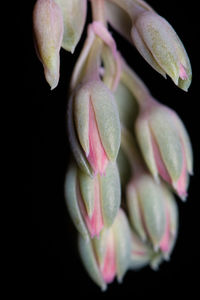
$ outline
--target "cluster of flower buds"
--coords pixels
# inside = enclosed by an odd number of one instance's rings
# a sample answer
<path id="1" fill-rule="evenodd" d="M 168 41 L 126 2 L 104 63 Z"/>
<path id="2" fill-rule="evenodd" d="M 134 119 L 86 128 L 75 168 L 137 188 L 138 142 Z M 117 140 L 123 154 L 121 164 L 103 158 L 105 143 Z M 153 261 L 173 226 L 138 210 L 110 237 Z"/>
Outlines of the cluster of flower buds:
<path id="1" fill-rule="evenodd" d="M 160 103 L 152 97 L 147 87 L 127 64 L 118 51 L 115 41 L 107 28 L 108 23 L 133 44 L 144 58 L 154 69 L 165 77 L 170 76 L 176 85 L 187 92 L 191 81 L 191 68 L 188 56 L 177 34 L 168 22 L 160 16 L 143 0 L 90 0 L 93 22 L 87 26 L 87 36 L 71 77 L 67 116 L 68 135 L 73 157 L 66 175 L 65 186 L 65 196 L 69 214 L 79 234 L 78 243 L 80 256 L 91 279 L 103 290 L 116 278 L 121 282 L 127 270 L 136 270 L 148 265 L 156 271 L 162 261 L 169 259 L 176 241 L 178 229 L 178 211 L 174 194 L 185 200 L 187 196 L 188 183 L 193 167 L 192 150 L 190 140 L 182 121 L 173 110 Z M 87 8 L 87 0 L 37 0 L 33 14 L 34 40 L 38 56 L 43 65 L 46 79 L 52 90 L 57 86 L 59 79 L 60 51 L 61 47 L 73 54 L 81 37 L 86 22 Z M 122 196 L 125 210 L 120 209 Z"/>

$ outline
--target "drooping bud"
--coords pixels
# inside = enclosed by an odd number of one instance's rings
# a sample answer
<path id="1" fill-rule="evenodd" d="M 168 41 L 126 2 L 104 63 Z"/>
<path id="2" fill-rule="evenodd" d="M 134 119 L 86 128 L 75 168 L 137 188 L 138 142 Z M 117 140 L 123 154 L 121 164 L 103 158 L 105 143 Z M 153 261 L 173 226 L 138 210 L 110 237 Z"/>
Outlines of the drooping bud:
<path id="1" fill-rule="evenodd" d="M 130 219 L 133 227 L 139 236 L 143 241 L 150 241 L 156 251 L 159 249 L 161 241 L 164 235 L 167 220 L 166 219 L 164 197 L 160 185 L 156 184 L 152 177 L 149 175 L 144 173 L 133 180 L 128 184 L 127 189 L 127 202 L 129 214 Z"/>
<path id="2" fill-rule="evenodd" d="M 157 14 L 145 1 L 137 0 L 129 1 L 131 0 L 110 0 L 114 3 L 107 3 L 107 18 L 111 25 L 126 38 L 130 41 L 132 41 L 137 49 L 143 57 L 154 69 L 165 77 L 166 75 L 170 76 L 174 83 L 182 89 L 187 91 L 190 85 L 192 78 L 192 72 L 190 62 L 188 56 L 184 47 L 178 36 L 170 24 L 162 17 Z"/>
<path id="3" fill-rule="evenodd" d="M 69 103 L 68 120 L 68 128 L 72 149 L 76 160 L 82 170 L 90 175 L 95 174 L 105 174 L 106 168 L 109 161 L 115 161 L 117 156 L 120 144 L 120 135 L 121 137 L 119 116 L 116 104 L 113 95 L 107 87 L 99 80 L 86 83 L 79 87 L 75 92 Z"/>
<path id="4" fill-rule="evenodd" d="M 174 111 L 152 99 L 150 99 L 149 104 L 142 109 L 136 122 L 135 128 L 137 137 L 143 156 L 148 167 L 155 179 L 158 179 L 158 174 L 166 181 L 171 184 L 181 198 L 184 200 L 187 196 L 188 174 L 192 174 L 193 160 L 192 150 L 189 138 L 186 130 L 182 122 L 178 116 Z"/>
<path id="5" fill-rule="evenodd" d="M 139 15 L 135 22 L 131 32 L 132 39 L 137 49 L 147 62 L 157 71 L 165 77 L 166 77 L 166 74 L 171 77 L 175 84 L 187 92 L 191 82 L 192 74 L 190 62 L 185 49 L 182 43 L 174 30 L 168 22 L 163 18 L 157 14 L 153 12 L 148 11 L 143 13 Z"/>
<path id="6" fill-rule="evenodd" d="M 117 167 L 115 163 L 109 163 L 105 177 L 97 175 L 96 177 L 92 178 L 79 170 L 76 166 L 71 166 L 67 173 L 65 185 L 65 196 L 68 209 L 73 222 L 80 234 L 87 240 L 91 237 L 98 236 L 103 228 L 111 226 L 117 214 L 120 204 L 120 198 L 121 196 L 119 175 Z"/>
<path id="7" fill-rule="evenodd" d="M 131 237 L 129 225 L 124 212 L 120 209 L 114 222 L 112 226 L 108 229 L 104 229 L 100 234 L 99 238 L 95 238 L 87 242 L 80 236 L 79 239 L 79 250 L 81 258 L 86 269 L 91 278 L 96 284 L 100 286 L 102 290 L 106 290 L 107 284 L 112 282 L 116 275 L 119 282 L 121 282 L 128 268 L 130 263 L 131 247 Z"/>
<path id="8" fill-rule="evenodd" d="M 133 227 L 143 242 L 149 242 L 153 245 L 154 251 L 158 252 L 158 250 L 162 253 L 163 257 L 168 259 L 175 243 L 177 234 L 178 220 L 178 212 L 175 200 L 172 194 L 164 184 L 157 184 L 149 174 L 142 174 L 129 183 L 127 190 L 127 202 L 130 219 Z M 141 256 L 142 262 L 144 258 L 146 263 L 151 252 L 147 251 L 145 256 Z"/>
<path id="9" fill-rule="evenodd" d="M 52 90 L 57 86 L 59 79 L 60 58 L 60 54 L 59 54 L 63 37 L 63 20 L 62 13 L 60 7 L 56 4 L 54 0 L 37 0 L 34 8 L 33 15 L 33 23 L 34 37 L 36 49 L 38 56 L 42 63 L 44 68 L 45 77 Z"/>
<path id="10" fill-rule="evenodd" d="M 63 37 L 62 46 L 64 49 L 73 53 L 81 37 L 84 27 L 86 19 L 87 5 L 87 1 L 85 0 L 55 0 L 55 1 L 60 7 L 62 11 L 63 16 L 64 28 L 64 33 Z"/>

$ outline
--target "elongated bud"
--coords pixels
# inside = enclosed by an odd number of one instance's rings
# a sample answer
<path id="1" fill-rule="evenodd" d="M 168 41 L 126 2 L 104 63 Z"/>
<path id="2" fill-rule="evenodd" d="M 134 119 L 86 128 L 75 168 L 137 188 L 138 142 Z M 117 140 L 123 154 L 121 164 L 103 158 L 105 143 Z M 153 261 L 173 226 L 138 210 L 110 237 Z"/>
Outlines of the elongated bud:
<path id="1" fill-rule="evenodd" d="M 34 8 L 33 15 L 33 24 L 34 36 L 37 54 L 43 65 L 44 69 L 45 77 L 52 90 L 57 86 L 59 79 L 60 58 L 60 54 L 59 54 L 63 37 L 63 20 L 62 13 L 60 7 L 56 4 L 54 0 L 37 0 Z"/>
<path id="2" fill-rule="evenodd" d="M 93 178 L 78 170 L 76 166 L 72 166 L 67 173 L 65 185 L 65 191 L 66 203 L 71 217 L 77 229 L 86 240 L 95 236 L 99 236 L 99 234 L 103 228 L 111 226 L 118 211 L 120 204 L 120 198 L 121 196 L 119 176 L 117 167 L 115 163 L 109 163 L 106 174 L 105 176 L 97 176 Z"/>
<path id="3" fill-rule="evenodd" d="M 127 187 L 127 202 L 130 219 L 133 227 L 143 241 L 149 240 L 153 246 L 155 250 L 159 250 L 160 244 L 165 232 L 166 221 L 165 206 L 163 194 L 160 185 L 156 184 L 152 177 L 148 174 L 144 174 L 139 176 L 129 183 Z"/>
<path id="4" fill-rule="evenodd" d="M 136 122 L 136 126 L 135 126 L 137 138 L 144 158 L 149 169 L 156 180 L 159 175 L 166 181 L 171 184 L 181 198 L 184 200 L 187 196 L 188 174 L 192 174 L 193 160 L 192 150 L 189 138 L 183 123 L 175 112 L 167 107 L 158 103 L 157 101 L 153 100 L 142 110 Z"/>
<path id="5" fill-rule="evenodd" d="M 119 281 L 121 282 L 124 275 L 128 268 L 130 263 L 131 247 L 131 238 L 129 225 L 124 212 L 120 209 L 114 222 L 112 226 L 108 229 L 104 229 L 100 234 L 99 238 L 95 238 L 87 242 L 80 236 L 79 239 L 79 250 L 81 258 L 86 269 L 91 278 L 96 284 L 100 286 L 102 290 L 106 290 L 107 284 L 112 282 L 116 276 Z"/>
<path id="6" fill-rule="evenodd" d="M 127 202 L 130 219 L 133 227 L 141 239 L 144 244 L 150 242 L 153 246 L 153 252 L 162 252 L 162 256 L 166 259 L 168 259 L 171 253 L 176 240 L 178 224 L 178 212 L 175 200 L 172 194 L 164 184 L 158 184 L 148 175 L 142 174 L 129 183 L 127 190 Z M 142 255 L 141 259 L 147 261 L 153 254 L 147 251 L 145 256 Z M 143 245 L 140 242 L 139 245 Z M 137 246 L 137 239 L 136 244 Z"/>
<path id="7" fill-rule="evenodd" d="M 84 27 L 86 19 L 87 5 L 87 1 L 85 0 L 55 0 L 55 1 L 60 7 L 62 11 L 64 26 L 64 33 L 63 37 L 62 46 L 64 49 L 73 53 L 81 37 Z"/>
<path id="8" fill-rule="evenodd" d="M 115 161 L 117 156 L 120 144 L 120 122 L 117 107 L 113 95 L 103 83 L 100 81 L 94 81 L 84 84 L 78 88 L 70 101 L 69 106 L 68 131 L 69 131 L 71 145 L 76 160 L 82 170 L 90 175 L 95 174 L 105 174 L 106 168 L 109 161 Z"/>
<path id="9" fill-rule="evenodd" d="M 137 49 L 143 57 L 154 69 L 165 77 L 166 75 L 170 76 L 174 83 L 182 89 L 187 91 L 190 85 L 192 78 L 192 72 L 190 62 L 188 56 L 184 47 L 178 36 L 170 24 L 162 17 L 157 14 L 146 2 L 141 0 L 137 1 L 123 0 L 109 0 L 114 3 L 107 3 L 107 18 L 111 25 L 126 38 L 130 41 L 132 41 Z"/>
<path id="10" fill-rule="evenodd" d="M 153 12 L 148 11 L 141 14 L 139 16 L 136 20 L 132 29 L 131 34 L 134 43 L 136 47 L 140 53 L 149 64 L 166 78 L 166 74 L 171 77 L 175 84 L 187 92 L 189 86 L 191 82 L 192 74 L 190 62 L 184 47 L 182 43 L 174 30 L 168 22 L 163 18 L 157 14 Z"/>

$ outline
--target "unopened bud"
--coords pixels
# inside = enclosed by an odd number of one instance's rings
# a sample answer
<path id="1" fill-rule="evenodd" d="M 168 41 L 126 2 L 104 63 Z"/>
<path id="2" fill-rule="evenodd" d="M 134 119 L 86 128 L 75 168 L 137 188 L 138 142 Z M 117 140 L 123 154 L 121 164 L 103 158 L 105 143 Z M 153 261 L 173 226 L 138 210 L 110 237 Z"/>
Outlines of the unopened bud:
<path id="1" fill-rule="evenodd" d="M 92 178 L 79 170 L 76 166 L 71 166 L 67 173 L 65 185 L 65 191 L 66 203 L 71 217 L 77 229 L 86 240 L 95 236 L 99 236 L 99 234 L 104 227 L 110 227 L 112 224 L 118 211 L 120 204 L 121 191 L 120 190 L 120 181 L 117 166 L 113 163 L 109 163 L 107 170 L 106 175 L 102 177 L 98 175 L 96 177 Z"/>
<path id="2" fill-rule="evenodd" d="M 113 225 L 108 229 L 104 229 L 100 234 L 99 238 L 95 238 L 87 242 L 80 236 L 79 239 L 79 250 L 81 258 L 86 269 L 91 278 L 96 284 L 100 286 L 102 290 L 106 290 L 107 284 L 112 282 L 117 275 L 118 280 L 121 281 L 130 264 L 131 246 L 131 238 L 129 225 L 124 212 L 120 209 Z"/>
<path id="3" fill-rule="evenodd" d="M 85 0 L 55 0 L 55 1 L 60 7 L 62 11 L 63 16 L 64 28 L 64 33 L 63 37 L 62 46 L 64 49 L 73 53 L 81 37 L 85 23 L 86 19 L 87 5 L 87 1 Z"/>
<path id="4" fill-rule="evenodd" d="M 130 219 L 134 229 L 144 243 L 150 242 L 153 246 L 154 252 L 162 252 L 165 259 L 169 257 L 176 240 L 178 223 L 178 212 L 175 200 L 172 194 L 164 184 L 158 184 L 147 174 L 142 174 L 142 175 L 130 182 L 127 188 L 127 201 Z"/>
<path id="5" fill-rule="evenodd" d="M 59 79 L 60 57 L 60 50 L 63 37 L 63 21 L 62 12 L 59 6 L 55 2 L 54 0 L 37 0 L 34 8 L 33 15 L 33 26 L 36 49 L 38 56 L 42 63 L 44 68 L 45 77 L 52 90 L 57 86 Z"/>
<path id="6" fill-rule="evenodd" d="M 188 174 L 192 174 L 193 160 L 192 150 L 189 138 L 186 130 L 182 122 L 176 113 L 169 108 L 153 100 L 142 110 L 136 122 L 135 128 L 137 137 L 143 156 L 150 171 L 156 180 L 158 178 L 158 174 L 166 181 L 171 184 L 181 198 L 184 200 L 187 196 Z"/>
<path id="7" fill-rule="evenodd" d="M 131 35 L 134 43 L 136 47 L 140 53 L 149 64 L 166 78 L 166 74 L 170 76 L 176 85 L 177 85 L 183 90 L 187 91 L 191 83 L 192 73 L 189 59 L 182 43 L 174 30 L 168 22 L 163 18 L 154 12 L 150 11 L 145 12 L 140 14 L 136 20 L 132 28 Z"/>
<path id="8" fill-rule="evenodd" d="M 105 174 L 106 168 L 109 161 L 115 161 L 119 150 L 121 133 L 119 116 L 114 97 L 108 88 L 100 81 L 93 81 L 82 85 L 76 90 L 69 104 L 69 112 L 68 127 L 72 149 L 74 153 L 74 157 L 81 168 L 90 175 L 93 174 Z M 81 149 L 77 149 L 81 147 Z"/>
<path id="9" fill-rule="evenodd" d="M 142 240 L 143 241 L 149 240 L 153 246 L 156 251 L 159 250 L 159 246 L 165 232 L 166 220 L 165 207 L 163 194 L 160 185 L 156 184 L 152 177 L 147 174 L 142 174 L 130 182 L 127 188 L 127 202 L 130 219 L 134 229 Z"/>

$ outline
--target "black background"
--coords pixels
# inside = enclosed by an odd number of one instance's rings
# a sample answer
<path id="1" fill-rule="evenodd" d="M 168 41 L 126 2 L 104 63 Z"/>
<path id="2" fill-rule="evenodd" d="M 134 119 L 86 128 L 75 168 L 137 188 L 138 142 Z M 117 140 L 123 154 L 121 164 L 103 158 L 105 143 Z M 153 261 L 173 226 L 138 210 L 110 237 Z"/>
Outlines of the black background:
<path id="1" fill-rule="evenodd" d="M 165 1 L 149 0 L 149 4 L 161 15 L 167 19 L 175 29 L 183 42 L 190 58 L 193 69 L 193 81 L 188 93 L 183 92 L 175 86 L 169 78 L 165 80 L 148 65 L 131 45 L 118 35 L 113 33 L 118 44 L 118 48 L 130 64 L 145 82 L 157 99 L 176 110 L 186 125 L 193 144 L 195 161 L 194 175 L 191 180 L 188 201 L 184 203 L 177 199 L 180 213 L 180 228 L 176 247 L 172 255 L 170 262 L 162 264 L 159 271 L 155 272 L 149 268 L 136 272 L 128 272 L 125 277 L 122 286 L 114 282 L 105 293 L 101 293 L 100 289 L 92 282 L 85 272 L 79 259 L 76 248 L 76 232 L 69 218 L 65 205 L 63 191 L 64 178 L 68 162 L 70 161 L 70 153 L 66 131 L 66 109 L 68 85 L 73 67 L 80 51 L 85 33 L 73 56 L 61 49 L 61 70 L 59 86 L 51 92 L 44 78 L 42 66 L 35 54 L 32 36 L 32 11 L 35 0 L 30 0 L 20 6 L 23 40 L 23 78 L 22 99 L 23 109 L 22 113 L 23 121 L 24 144 L 23 149 L 24 157 L 23 161 L 24 165 L 23 191 L 26 198 L 26 202 L 31 205 L 30 214 L 26 212 L 31 221 L 31 229 L 25 237 L 25 242 L 30 242 L 29 246 L 22 254 L 27 255 L 26 264 L 27 269 L 26 274 L 28 295 L 35 295 L 46 296 L 55 295 L 57 300 L 62 297 L 71 299 L 70 295 L 85 297 L 127 296 L 131 297 L 146 296 L 162 296 L 168 293 L 173 296 L 174 292 L 189 292 L 191 297 L 198 288 L 197 284 L 199 252 L 199 212 L 198 208 L 199 198 L 198 190 L 199 184 L 199 110 L 198 106 L 199 98 L 198 88 L 200 83 L 199 66 L 199 48 L 198 41 L 200 34 L 196 31 L 200 21 L 194 16 L 196 1 L 169 0 Z"/>

